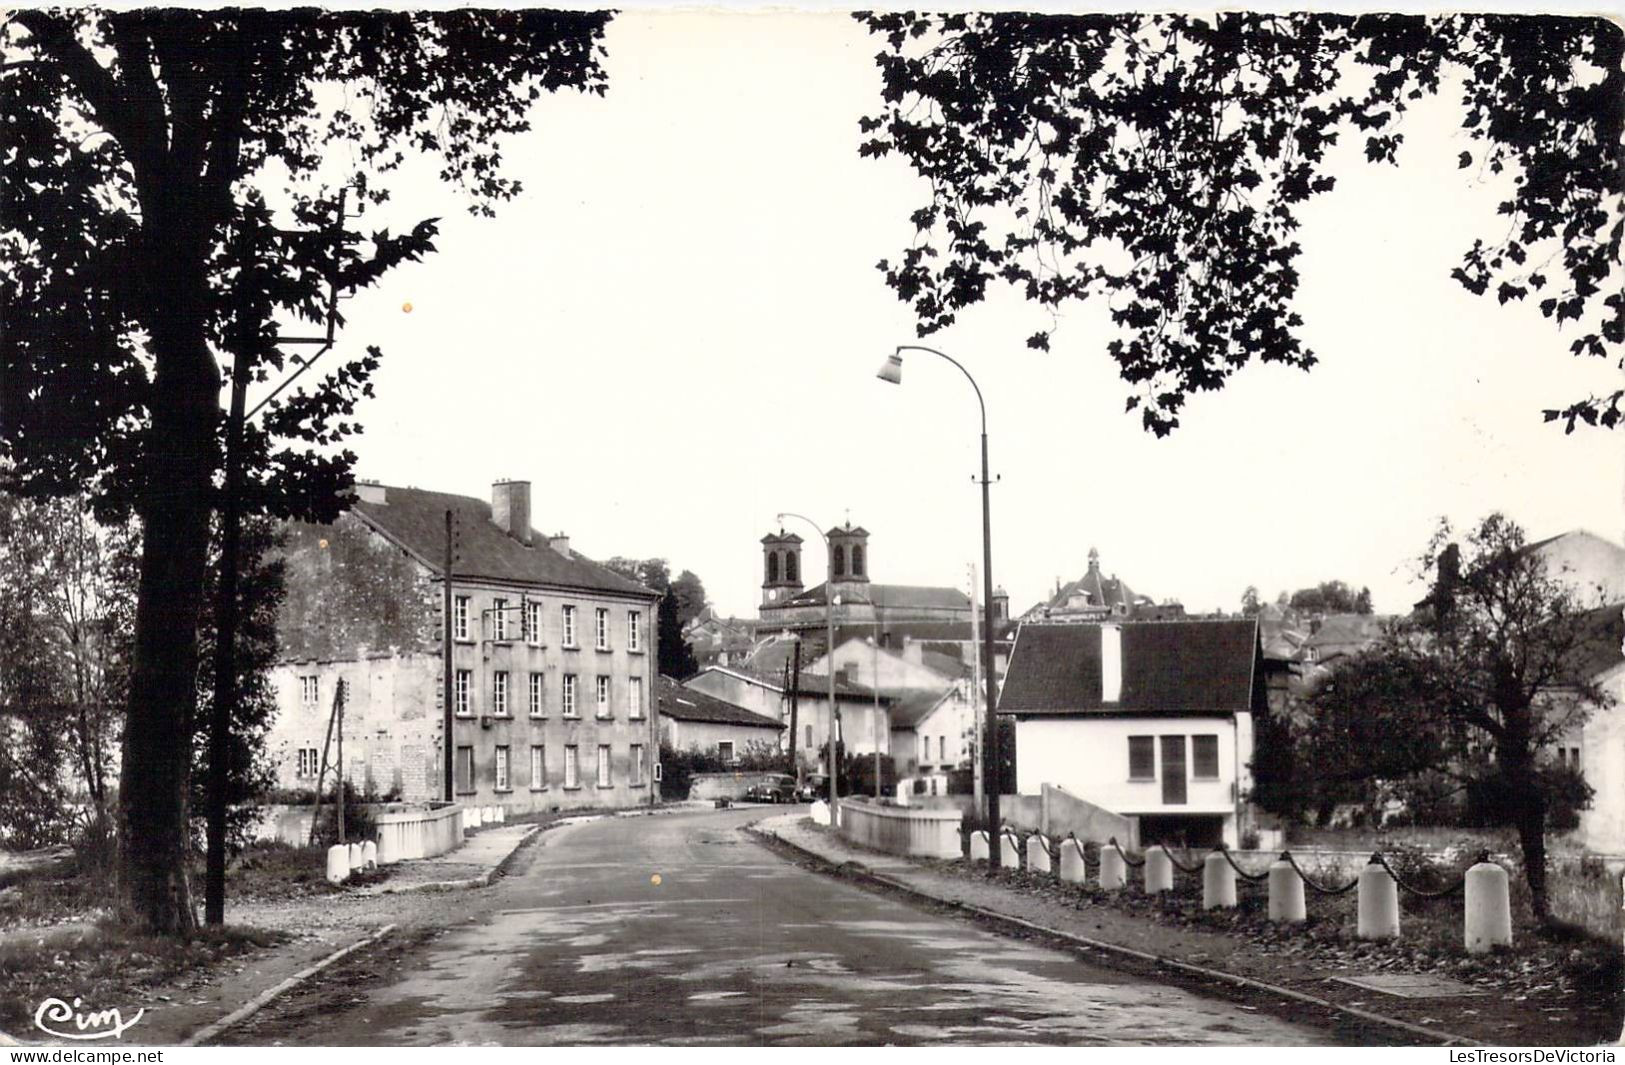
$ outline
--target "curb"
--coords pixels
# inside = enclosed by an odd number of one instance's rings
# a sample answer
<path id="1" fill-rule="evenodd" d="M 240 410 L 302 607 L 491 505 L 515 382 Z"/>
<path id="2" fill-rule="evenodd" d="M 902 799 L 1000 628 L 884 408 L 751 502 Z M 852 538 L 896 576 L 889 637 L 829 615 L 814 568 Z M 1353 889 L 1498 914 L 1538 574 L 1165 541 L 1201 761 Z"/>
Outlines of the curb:
<path id="1" fill-rule="evenodd" d="M 252 998 L 245 1004 L 219 1020 L 200 1029 L 183 1040 L 179 1045 L 188 1047 L 197 1046 L 215 1038 L 233 1026 L 251 1017 L 275 999 L 353 952 L 377 942 L 397 928 L 392 922 L 369 936 L 337 951 Z"/>
<path id="2" fill-rule="evenodd" d="M 392 887 L 386 884 L 373 893 L 380 896 L 425 892 L 447 892 L 476 889 L 489 886 L 499 876 L 504 875 L 515 854 L 538 834 L 543 826 L 538 825 L 533 827 L 517 840 L 512 850 L 491 869 L 481 876 L 456 880 L 438 881 Z"/>
<path id="3" fill-rule="evenodd" d="M 1484 1046 L 1488 1044 L 1462 1036 L 1414 1024 L 1251 978 L 1050 928 L 1027 920 L 974 905 L 935 896 L 903 882 L 873 871 L 857 861 L 838 864 L 771 831 L 748 825 L 744 830 L 760 839 L 770 839 L 811 859 L 827 870 L 843 871 L 933 904 L 948 906 L 992 922 L 1011 925 L 1066 941 L 1078 946 L 1269 994 L 1345 1014 L 1366 1021 L 1425 1037 L 1437 1045 Z"/>

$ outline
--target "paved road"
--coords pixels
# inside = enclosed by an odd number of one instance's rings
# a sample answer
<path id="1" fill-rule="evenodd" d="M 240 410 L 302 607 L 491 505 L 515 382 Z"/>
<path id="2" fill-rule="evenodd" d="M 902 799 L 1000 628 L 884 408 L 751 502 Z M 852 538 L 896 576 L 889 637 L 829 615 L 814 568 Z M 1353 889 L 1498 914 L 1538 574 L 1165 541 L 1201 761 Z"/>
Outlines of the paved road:
<path id="1" fill-rule="evenodd" d="M 964 1044 L 968 1043 L 1163 1044 L 1312 1043 L 1325 1036 L 1219 1002 L 1089 965 L 1068 954 L 1001 937 L 954 918 L 931 914 L 787 863 L 740 833 L 739 826 L 770 811 L 734 810 L 598 820 L 545 832 L 518 873 L 489 890 L 485 915 L 419 947 L 387 981 L 361 991 L 352 1008 L 322 1018 L 321 1041 L 343 1044 Z"/>

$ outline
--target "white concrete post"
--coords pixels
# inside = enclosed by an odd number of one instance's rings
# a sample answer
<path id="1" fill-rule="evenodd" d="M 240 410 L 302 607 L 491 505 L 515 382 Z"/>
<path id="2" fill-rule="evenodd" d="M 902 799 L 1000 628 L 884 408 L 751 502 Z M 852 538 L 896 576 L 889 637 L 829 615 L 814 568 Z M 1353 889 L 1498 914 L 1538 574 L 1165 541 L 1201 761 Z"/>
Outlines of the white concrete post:
<path id="1" fill-rule="evenodd" d="M 1070 838 L 1060 844 L 1060 876 L 1063 881 L 1069 883 L 1084 883 L 1087 878 L 1086 865 L 1078 843 Z"/>
<path id="2" fill-rule="evenodd" d="M 1300 923 L 1306 920 L 1305 886 L 1303 879 L 1291 863 L 1282 858 L 1272 863 L 1268 872 L 1268 903 L 1267 912 L 1269 920 L 1286 923 Z"/>
<path id="3" fill-rule="evenodd" d="M 398 825 L 393 823 L 387 823 L 380 826 L 377 848 L 377 860 L 379 865 L 390 865 L 400 861 L 400 831 Z"/>
<path id="4" fill-rule="evenodd" d="M 1143 875 L 1145 893 L 1156 894 L 1172 890 L 1173 883 L 1173 867 L 1171 858 L 1160 846 L 1146 852 Z"/>
<path id="5" fill-rule="evenodd" d="M 1122 853 L 1113 843 L 1100 848 L 1099 857 L 1100 862 L 1099 885 L 1102 890 L 1113 891 L 1122 889 L 1126 883 L 1126 864 Z"/>
<path id="6" fill-rule="evenodd" d="M 1223 853 L 1215 851 L 1208 854 L 1204 861 L 1203 872 L 1203 909 L 1234 908 L 1237 904 L 1236 881 L 1235 872 Z"/>
<path id="7" fill-rule="evenodd" d="M 1486 953 L 1495 945 L 1512 945 L 1512 933 L 1508 874 L 1500 865 L 1487 861 L 1487 854 L 1466 871 L 1464 893 L 1465 947 L 1470 954 Z"/>
<path id="8" fill-rule="evenodd" d="M 1000 867 L 1004 869 L 1019 870 L 1021 866 L 1020 861 L 1020 845 L 1018 839 L 1006 828 L 1000 832 Z"/>
<path id="9" fill-rule="evenodd" d="M 1399 910 L 1397 882 L 1383 865 L 1372 860 L 1359 873 L 1357 892 L 1357 936 L 1362 939 L 1377 939 L 1394 938 L 1399 935 Z"/>
<path id="10" fill-rule="evenodd" d="M 810 809 L 810 815 L 815 824 L 827 827 L 831 822 L 830 809 L 828 803 L 821 799 L 813 802 Z"/>
<path id="11" fill-rule="evenodd" d="M 332 883 L 336 884 L 341 883 L 349 877 L 349 853 L 347 845 L 337 844 L 328 848 L 326 864 L 326 878 Z"/>
<path id="12" fill-rule="evenodd" d="M 378 865 L 378 846 L 376 842 L 370 840 L 362 843 L 362 857 L 364 869 L 376 869 Z"/>
<path id="13" fill-rule="evenodd" d="M 974 862 L 986 862 L 988 853 L 987 834 L 979 829 L 970 834 L 970 860 Z"/>
<path id="14" fill-rule="evenodd" d="M 1049 874 L 1052 870 L 1052 860 L 1049 852 L 1048 841 L 1041 833 L 1035 833 L 1028 839 L 1026 851 L 1027 869 L 1031 872 Z"/>
<path id="15" fill-rule="evenodd" d="M 365 867 L 365 862 L 362 845 L 358 843 L 350 843 L 348 847 L 348 857 L 349 867 L 352 873 L 364 871 Z"/>
<path id="16" fill-rule="evenodd" d="M 496 819 L 497 824 L 504 824 L 506 819 L 506 811 L 504 805 L 499 805 L 495 807 Z"/>

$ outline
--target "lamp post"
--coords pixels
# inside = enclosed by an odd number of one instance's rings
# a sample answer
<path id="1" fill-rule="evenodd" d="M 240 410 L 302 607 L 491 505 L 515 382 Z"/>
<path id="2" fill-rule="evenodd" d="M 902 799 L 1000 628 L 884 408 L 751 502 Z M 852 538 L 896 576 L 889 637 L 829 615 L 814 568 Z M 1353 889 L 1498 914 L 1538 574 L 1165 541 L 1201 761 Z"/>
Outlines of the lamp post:
<path id="1" fill-rule="evenodd" d="M 826 578 L 825 587 L 827 642 L 827 665 L 830 730 L 828 742 L 829 797 L 832 819 L 837 816 L 836 803 L 838 796 L 838 763 L 836 738 L 839 731 L 839 715 L 836 703 L 834 657 L 835 646 L 833 616 L 834 597 L 833 582 L 834 575 L 833 556 L 827 536 L 821 527 L 806 516 L 790 512 L 783 512 L 776 516 L 781 526 L 785 518 L 796 518 L 812 527 L 826 547 Z"/>
<path id="2" fill-rule="evenodd" d="M 1001 847 L 997 843 L 1001 825 L 999 808 L 998 739 L 994 687 L 994 652 L 991 557 L 991 539 L 988 449 L 985 402 L 973 377 L 961 363 L 941 351 L 918 345 L 899 345 L 876 375 L 882 380 L 901 385 L 902 351 L 922 351 L 940 357 L 954 365 L 970 383 L 978 399 L 981 429 L 981 484 L 983 531 L 983 599 L 984 621 L 982 631 L 985 696 L 985 738 L 982 748 L 982 764 L 989 837 L 995 842 L 989 849 L 989 874 L 996 877 Z"/>

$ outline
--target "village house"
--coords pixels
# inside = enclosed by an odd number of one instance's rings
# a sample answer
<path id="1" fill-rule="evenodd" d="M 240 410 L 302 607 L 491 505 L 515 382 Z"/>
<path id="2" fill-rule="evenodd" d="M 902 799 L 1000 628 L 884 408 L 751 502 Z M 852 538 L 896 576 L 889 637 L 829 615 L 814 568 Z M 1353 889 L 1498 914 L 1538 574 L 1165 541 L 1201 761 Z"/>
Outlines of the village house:
<path id="1" fill-rule="evenodd" d="M 1244 798 L 1250 789 L 1255 715 L 1265 712 L 1265 694 L 1258 632 L 1255 620 L 1223 620 L 1022 625 L 997 710 L 1015 719 L 1017 791 L 1023 796 L 1040 794 L 1044 785 L 1056 785 L 1105 810 L 1139 819 L 1141 842 L 1184 840 L 1196 845 L 1223 842 L 1235 847 L 1256 822 Z"/>
<path id="2" fill-rule="evenodd" d="M 581 556 L 563 535 L 544 537 L 532 530 L 528 481 L 495 483 L 490 501 L 453 494 L 361 483 L 351 506 L 331 525 L 289 524 L 284 547 L 287 592 L 279 619 L 281 660 L 270 674 L 279 709 L 269 740 L 284 789 L 313 788 L 323 763 L 336 764 L 339 733 L 329 728 L 342 682 L 344 777 L 362 792 L 411 800 L 445 797 L 444 627 L 449 619 L 454 794 L 460 801 L 525 810 L 653 802 L 658 732 L 656 712 L 656 593 Z M 452 549 L 450 619 L 444 598 L 448 533 Z"/>
<path id="3" fill-rule="evenodd" d="M 696 689 L 684 687 L 673 678 L 662 675 L 659 682 L 660 743 L 676 750 L 714 751 L 728 764 L 756 748 L 777 753 L 781 748 L 781 735 L 787 726 L 776 719 L 716 698 Z"/>
<path id="4" fill-rule="evenodd" d="M 889 716 L 892 755 L 899 783 L 917 793 L 935 795 L 948 793 L 948 774 L 953 770 L 970 767 L 975 752 L 976 702 L 980 695 L 971 692 L 967 681 L 940 690 L 915 692 L 901 698 L 892 706 Z"/>
<path id="5" fill-rule="evenodd" d="M 704 669 L 682 685 L 778 721 L 787 726 L 783 737 L 787 749 L 793 742 L 799 764 L 816 770 L 821 764 L 820 755 L 830 736 L 829 677 L 802 674 L 794 701 L 794 738 L 789 731 L 792 721 L 792 682 L 781 675 L 760 674 L 747 670 L 715 666 Z M 850 683 L 838 675 L 835 682 L 835 699 L 841 719 L 841 739 L 847 752 L 853 754 L 874 754 L 878 743 L 881 754 L 887 753 L 886 712 L 896 697 Z"/>

